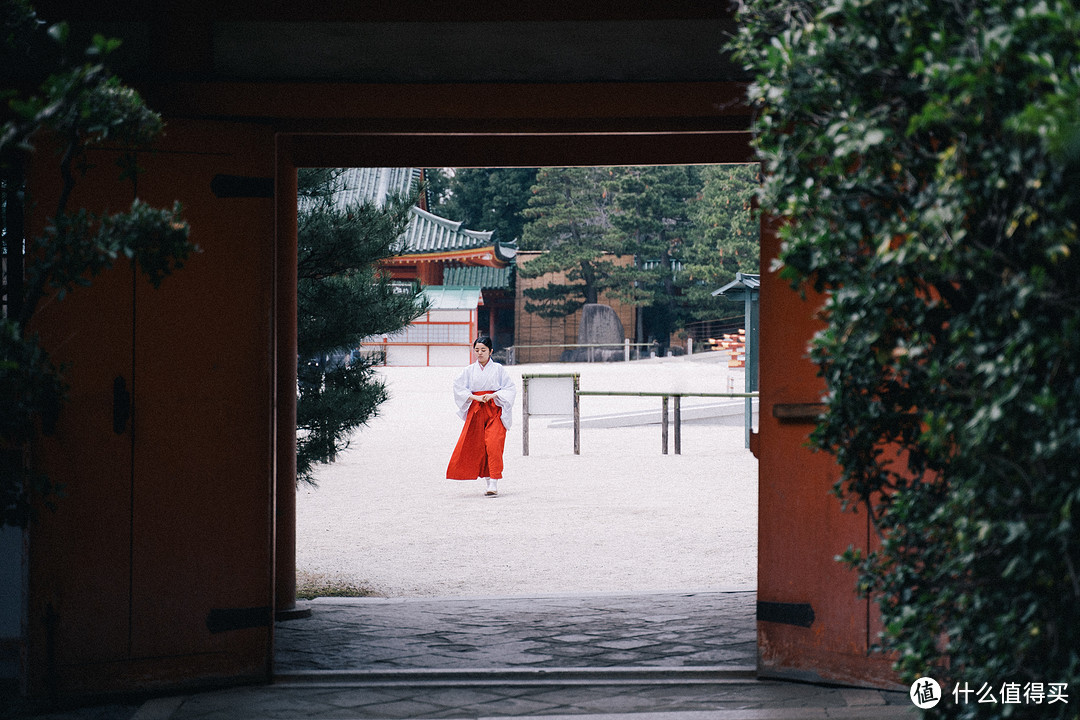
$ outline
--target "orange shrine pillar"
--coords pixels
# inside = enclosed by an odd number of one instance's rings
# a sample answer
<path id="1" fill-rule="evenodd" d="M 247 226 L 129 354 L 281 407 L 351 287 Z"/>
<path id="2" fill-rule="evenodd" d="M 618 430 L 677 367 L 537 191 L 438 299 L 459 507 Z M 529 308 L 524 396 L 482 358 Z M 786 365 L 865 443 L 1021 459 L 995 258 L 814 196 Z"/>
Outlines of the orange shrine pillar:
<path id="1" fill-rule="evenodd" d="M 275 187 L 276 219 L 276 365 L 276 449 L 275 550 L 275 610 L 278 619 L 293 615 L 296 607 L 296 473 L 297 329 L 298 238 L 297 195 L 298 184 L 297 171 L 284 140 L 280 135 L 277 140 L 277 157 Z"/>

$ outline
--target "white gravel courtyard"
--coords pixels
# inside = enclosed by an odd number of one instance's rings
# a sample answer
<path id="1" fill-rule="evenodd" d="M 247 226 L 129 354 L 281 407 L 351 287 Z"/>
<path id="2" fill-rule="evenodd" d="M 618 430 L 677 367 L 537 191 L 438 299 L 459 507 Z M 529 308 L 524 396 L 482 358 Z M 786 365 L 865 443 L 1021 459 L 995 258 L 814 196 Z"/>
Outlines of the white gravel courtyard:
<path id="1" fill-rule="evenodd" d="M 581 454 L 575 457 L 570 427 L 548 427 L 559 418 L 534 416 L 530 424 L 530 456 L 522 457 L 521 373 L 581 373 L 581 390 L 714 392 L 743 391 L 743 370 L 726 368 L 726 355 L 711 353 L 682 358 L 665 358 L 622 363 L 524 365 L 507 367 L 518 383 L 518 401 L 505 449 L 505 473 L 496 498 L 484 498 L 482 483 L 445 480 L 445 469 L 463 423 L 456 417 L 449 386 L 460 368 L 384 368 L 391 397 L 368 427 L 361 429 L 336 463 L 318 469 L 318 488 L 301 487 L 297 500 L 297 568 L 299 578 L 360 585 L 383 597 L 469 597 L 702 590 L 754 589 L 756 575 L 757 461 L 744 446 L 742 400 L 683 399 L 684 417 L 695 414 L 694 406 L 713 406 L 699 413 L 716 416 L 719 403 L 731 404 L 727 416 L 683 421 L 682 453 L 662 454 L 659 424 L 595 428 L 589 419 L 650 410 L 659 416 L 660 398 L 581 397 Z"/>

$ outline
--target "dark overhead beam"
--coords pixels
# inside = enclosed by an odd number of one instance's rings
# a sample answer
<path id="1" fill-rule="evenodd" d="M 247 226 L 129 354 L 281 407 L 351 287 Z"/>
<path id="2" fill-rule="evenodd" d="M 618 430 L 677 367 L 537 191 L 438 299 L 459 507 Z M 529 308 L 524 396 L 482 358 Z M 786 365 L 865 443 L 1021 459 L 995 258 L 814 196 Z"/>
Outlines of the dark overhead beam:
<path id="1" fill-rule="evenodd" d="M 288 135 L 282 138 L 283 149 L 295 164 L 302 167 L 360 167 L 399 166 L 422 167 L 507 167 L 701 164 L 753 162 L 749 132 L 679 133 L 507 135 L 313 134 Z"/>

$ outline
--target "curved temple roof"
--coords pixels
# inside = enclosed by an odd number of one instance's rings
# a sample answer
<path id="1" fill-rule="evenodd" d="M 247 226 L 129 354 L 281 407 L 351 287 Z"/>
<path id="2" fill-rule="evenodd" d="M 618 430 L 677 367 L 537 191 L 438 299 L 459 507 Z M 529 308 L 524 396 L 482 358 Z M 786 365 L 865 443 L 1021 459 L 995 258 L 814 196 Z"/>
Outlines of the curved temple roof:
<path id="1" fill-rule="evenodd" d="M 407 229 L 399 238 L 400 246 L 397 250 L 401 256 L 426 255 L 429 261 L 439 260 L 441 254 L 490 248 L 493 262 L 504 264 L 512 261 L 516 254 L 516 244 L 503 244 L 493 239 L 493 231 L 479 231 L 462 228 L 462 222 L 449 220 L 414 206 L 410 210 L 410 219 Z M 414 188 L 420 177 L 420 170 L 415 168 L 347 168 L 341 176 L 341 188 L 335 195 L 335 201 L 340 207 L 360 202 L 373 203 L 381 207 L 392 197 L 407 196 Z M 463 259 L 452 256 L 445 259 L 449 261 Z"/>

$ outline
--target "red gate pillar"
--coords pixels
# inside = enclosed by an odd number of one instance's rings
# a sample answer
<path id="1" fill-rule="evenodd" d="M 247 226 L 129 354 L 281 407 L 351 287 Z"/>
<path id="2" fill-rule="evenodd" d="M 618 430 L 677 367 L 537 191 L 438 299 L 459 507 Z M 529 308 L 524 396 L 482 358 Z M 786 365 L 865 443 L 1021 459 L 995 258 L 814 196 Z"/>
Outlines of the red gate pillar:
<path id="1" fill-rule="evenodd" d="M 278 137 L 277 166 L 275 184 L 276 220 L 276 379 L 276 414 L 275 599 L 276 618 L 281 619 L 296 615 L 296 394 L 297 372 L 297 238 L 298 230 L 297 207 L 297 170 L 283 146 L 283 139 Z"/>

